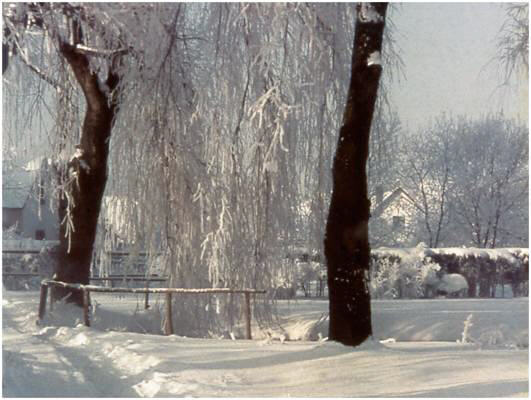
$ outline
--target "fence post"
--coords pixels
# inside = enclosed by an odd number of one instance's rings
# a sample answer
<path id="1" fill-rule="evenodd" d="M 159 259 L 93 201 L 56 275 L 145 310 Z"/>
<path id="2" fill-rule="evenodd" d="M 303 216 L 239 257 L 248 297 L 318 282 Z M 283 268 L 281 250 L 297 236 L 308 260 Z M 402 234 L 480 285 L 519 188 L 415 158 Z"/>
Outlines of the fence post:
<path id="1" fill-rule="evenodd" d="M 41 283 L 40 293 L 39 314 L 39 320 L 42 320 L 45 314 L 46 308 L 47 295 L 48 289 L 48 285 L 44 283 Z"/>
<path id="2" fill-rule="evenodd" d="M 251 313 L 250 298 L 250 294 L 249 292 L 245 292 L 245 309 L 246 329 L 246 339 L 250 340 L 252 339 L 251 328 Z"/>
<path id="3" fill-rule="evenodd" d="M 147 310 L 149 307 L 149 293 L 150 292 L 146 291 L 145 296 L 145 309 Z M 149 289 L 149 277 L 146 281 L 146 289 Z"/>
<path id="4" fill-rule="evenodd" d="M 167 291 L 166 296 L 166 316 L 165 320 L 164 331 L 165 335 L 171 335 L 175 332 L 173 332 L 172 315 L 172 293 Z"/>
<path id="5" fill-rule="evenodd" d="M 505 283 L 504 279 L 505 269 L 502 265 L 500 277 L 501 278 L 502 292 L 502 298 L 505 298 Z"/>
<path id="6" fill-rule="evenodd" d="M 54 305 L 54 285 L 50 285 L 49 289 L 50 307 L 50 311 L 53 311 Z"/>
<path id="7" fill-rule="evenodd" d="M 85 289 L 82 289 L 83 299 L 83 310 L 84 324 L 88 327 L 90 326 L 89 311 L 89 306 L 90 302 L 89 291 Z"/>

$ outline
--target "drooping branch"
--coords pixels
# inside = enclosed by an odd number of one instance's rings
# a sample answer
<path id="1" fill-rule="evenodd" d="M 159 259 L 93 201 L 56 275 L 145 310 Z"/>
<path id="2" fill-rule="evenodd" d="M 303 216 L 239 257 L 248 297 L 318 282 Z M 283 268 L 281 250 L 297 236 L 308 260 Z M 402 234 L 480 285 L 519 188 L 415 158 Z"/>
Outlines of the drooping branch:
<path id="1" fill-rule="evenodd" d="M 62 85 L 56 80 L 51 77 L 38 67 L 32 64 L 23 50 L 19 48 L 17 54 L 19 55 L 20 59 L 23 63 L 25 65 L 33 72 L 39 76 L 42 80 L 49 84 L 57 91 L 61 91 L 65 89 L 63 85 Z"/>

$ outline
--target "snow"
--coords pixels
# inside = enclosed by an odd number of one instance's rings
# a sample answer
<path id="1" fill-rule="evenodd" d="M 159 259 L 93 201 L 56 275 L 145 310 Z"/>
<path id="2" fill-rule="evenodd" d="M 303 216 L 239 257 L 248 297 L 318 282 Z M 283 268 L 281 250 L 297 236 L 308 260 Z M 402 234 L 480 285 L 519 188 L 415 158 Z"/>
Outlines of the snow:
<path id="1" fill-rule="evenodd" d="M 392 248 L 382 247 L 372 250 L 372 253 L 379 256 L 395 256 L 399 257 L 403 260 L 409 260 L 422 259 L 425 257 L 438 254 L 445 255 L 454 255 L 460 257 L 472 257 L 490 259 L 494 261 L 500 259 L 504 259 L 511 263 L 519 263 L 514 254 L 520 254 L 526 256 L 530 253 L 528 248 L 499 248 L 495 249 L 485 248 L 463 247 L 445 248 L 427 248 L 422 242 L 415 247 L 409 248 Z"/>
<path id="2" fill-rule="evenodd" d="M 131 299 L 94 294 L 99 303 L 96 313 L 101 320 L 90 328 L 80 325 L 81 311 L 55 308 L 67 317 L 77 317 L 69 324 L 61 326 L 64 321 L 48 319 L 46 325 L 35 325 L 38 292 L 3 291 L 3 396 L 98 397 L 360 397 L 494 397 L 526 397 L 528 393 L 528 299 L 478 299 L 373 301 L 374 339 L 354 349 L 326 340 L 328 302 L 321 300 L 278 302 L 279 314 L 285 330 L 283 342 L 274 333 L 253 341 L 187 338 L 174 335 L 166 336 L 131 332 L 131 326 L 146 325 L 139 312 L 131 316 L 135 303 Z M 314 333 L 321 333 L 321 341 L 293 340 Z M 467 320 L 469 344 L 461 341 Z"/>
<path id="3" fill-rule="evenodd" d="M 90 167 L 87 162 L 83 159 L 84 155 L 84 151 L 80 146 L 76 146 L 76 149 L 73 155 L 70 159 L 70 163 L 77 161 L 82 169 L 83 169 L 88 173 L 90 173 Z"/>
<path id="4" fill-rule="evenodd" d="M 362 3 L 361 5 L 360 16 L 360 20 L 363 22 L 377 23 L 382 21 L 383 20 L 383 16 L 377 12 L 374 8 L 374 6 L 368 3 Z"/>
<path id="5" fill-rule="evenodd" d="M 441 277 L 441 282 L 438 286 L 437 289 L 441 291 L 445 291 L 447 293 L 453 293 L 468 289 L 468 284 L 465 278 L 461 274 L 454 273 L 450 274 L 447 274 Z"/>
<path id="6" fill-rule="evenodd" d="M 368 66 L 377 65 L 381 65 L 381 55 L 379 51 L 375 51 L 370 54 L 368 59 L 367 60 L 367 64 Z"/>

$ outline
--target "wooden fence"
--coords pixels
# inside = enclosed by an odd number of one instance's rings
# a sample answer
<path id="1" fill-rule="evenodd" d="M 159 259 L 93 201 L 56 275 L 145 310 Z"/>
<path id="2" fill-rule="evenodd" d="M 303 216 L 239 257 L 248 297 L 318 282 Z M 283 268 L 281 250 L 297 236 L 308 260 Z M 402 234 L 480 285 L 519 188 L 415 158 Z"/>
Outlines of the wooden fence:
<path id="1" fill-rule="evenodd" d="M 112 287 L 114 282 L 146 282 L 146 288 L 150 288 L 149 287 L 150 282 L 165 282 L 169 279 L 165 277 L 134 275 L 117 275 L 113 275 L 106 277 L 91 277 L 89 281 L 110 281 Z M 2 276 L 3 279 L 10 277 L 23 279 L 27 279 L 36 277 L 40 277 L 41 275 L 37 273 L 3 273 Z M 145 292 L 145 309 L 149 309 L 149 292 Z"/>
<path id="2" fill-rule="evenodd" d="M 244 308 L 246 332 L 246 339 L 252 339 L 251 324 L 251 319 L 252 315 L 251 308 L 251 295 L 261 294 L 265 294 L 266 290 L 246 289 L 216 288 L 186 289 L 184 288 L 142 288 L 106 287 L 91 285 L 74 284 L 51 280 L 43 280 L 41 283 L 39 309 L 39 320 L 42 320 L 45 314 L 48 291 L 49 286 L 55 286 L 83 291 L 83 318 L 86 326 L 90 326 L 89 308 L 90 302 L 90 292 L 117 293 L 154 293 L 165 294 L 166 303 L 164 333 L 168 335 L 174 334 L 172 318 L 172 294 L 244 294 L 245 303 Z M 50 296 L 50 307 L 53 307 L 53 296 Z"/>

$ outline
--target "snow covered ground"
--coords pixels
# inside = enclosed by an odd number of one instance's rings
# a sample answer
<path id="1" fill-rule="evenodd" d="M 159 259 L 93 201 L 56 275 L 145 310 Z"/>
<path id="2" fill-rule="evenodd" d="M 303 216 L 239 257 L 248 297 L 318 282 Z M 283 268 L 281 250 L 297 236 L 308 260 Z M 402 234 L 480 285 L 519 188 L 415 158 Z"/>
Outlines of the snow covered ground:
<path id="1" fill-rule="evenodd" d="M 308 341 L 327 335 L 326 300 L 302 300 L 279 303 L 279 311 L 284 322 L 283 340 L 236 340 L 198 339 L 175 336 L 164 336 L 129 332 L 134 326 L 140 332 L 141 325 L 153 321 L 127 316 L 136 306 L 125 300 L 110 302 L 100 299 L 100 319 L 91 329 L 83 326 L 35 325 L 39 293 L 3 291 L 3 396 L 93 397 L 311 397 L 528 397 L 528 299 L 462 300 L 409 300 L 373 302 L 375 339 L 357 348 L 350 348 L 326 340 Z M 457 342 L 463 338 L 464 322 L 469 319 L 465 343 Z"/>

